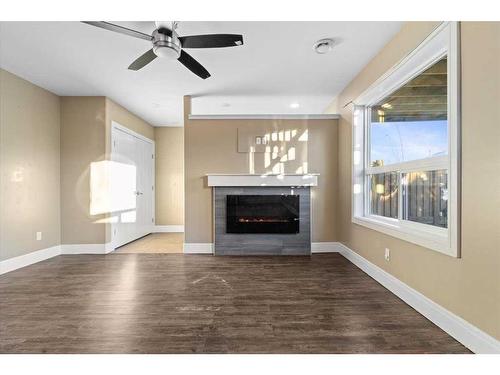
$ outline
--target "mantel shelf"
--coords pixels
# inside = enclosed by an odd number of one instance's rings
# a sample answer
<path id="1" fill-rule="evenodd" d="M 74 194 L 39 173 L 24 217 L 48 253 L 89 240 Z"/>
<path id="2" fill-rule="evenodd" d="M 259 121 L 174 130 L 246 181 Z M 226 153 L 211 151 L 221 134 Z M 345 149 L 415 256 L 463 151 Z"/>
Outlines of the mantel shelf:
<path id="1" fill-rule="evenodd" d="M 303 186 L 317 186 L 319 173 L 309 173 L 307 174 L 207 174 L 206 177 L 208 186 L 214 187 L 219 186 L 288 186 L 292 186 L 296 187 Z"/>

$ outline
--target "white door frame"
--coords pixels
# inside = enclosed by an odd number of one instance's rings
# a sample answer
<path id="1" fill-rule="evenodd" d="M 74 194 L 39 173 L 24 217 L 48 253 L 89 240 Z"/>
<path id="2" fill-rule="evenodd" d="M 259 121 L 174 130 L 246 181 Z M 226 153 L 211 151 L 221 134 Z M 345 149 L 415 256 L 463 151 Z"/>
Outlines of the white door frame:
<path id="1" fill-rule="evenodd" d="M 153 188 L 152 195 L 152 209 L 153 221 L 151 224 L 151 234 L 154 230 L 156 218 L 155 207 L 155 197 L 156 193 L 155 176 L 155 164 L 156 160 L 155 141 L 140 134 L 122 125 L 115 121 L 111 121 L 110 138 L 110 153 L 109 160 L 113 160 L 114 153 L 114 149 L 113 145 L 115 140 L 113 136 L 113 129 L 119 130 L 139 139 L 149 143 L 152 145 L 152 150 L 153 154 L 152 161 L 152 184 Z M 116 249 L 114 235 L 116 223 L 110 222 L 110 232 L 111 238 L 110 247 L 109 251 L 113 251 Z"/>

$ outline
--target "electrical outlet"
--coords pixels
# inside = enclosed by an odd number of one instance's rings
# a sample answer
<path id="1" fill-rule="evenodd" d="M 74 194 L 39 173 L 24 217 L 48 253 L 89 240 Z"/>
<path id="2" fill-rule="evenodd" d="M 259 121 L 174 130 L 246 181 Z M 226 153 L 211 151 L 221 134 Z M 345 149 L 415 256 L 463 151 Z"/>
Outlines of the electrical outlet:
<path id="1" fill-rule="evenodd" d="M 384 254 L 385 260 L 389 262 L 390 260 L 390 250 L 389 248 L 385 248 L 385 256 Z"/>
<path id="2" fill-rule="evenodd" d="M 36 232 L 36 239 L 37 241 L 41 241 L 42 239 L 42 232 Z"/>

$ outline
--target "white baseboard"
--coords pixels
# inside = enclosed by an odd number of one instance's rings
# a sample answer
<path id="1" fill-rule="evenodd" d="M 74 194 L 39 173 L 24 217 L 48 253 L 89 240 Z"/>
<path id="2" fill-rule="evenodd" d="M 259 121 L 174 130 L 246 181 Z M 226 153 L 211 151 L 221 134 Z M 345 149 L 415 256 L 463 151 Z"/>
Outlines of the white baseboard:
<path id="1" fill-rule="evenodd" d="M 57 245 L 52 247 L 32 252 L 27 254 L 4 260 L 0 262 L 0 274 L 2 274 L 16 270 L 20 268 L 28 266 L 47 259 L 57 256 L 61 254 L 61 249 L 59 245 Z"/>
<path id="2" fill-rule="evenodd" d="M 180 232 L 184 232 L 184 225 L 155 225 L 153 229 L 153 232 L 156 233 L 163 233 Z"/>
<path id="3" fill-rule="evenodd" d="M 315 242 L 311 243 L 311 253 L 326 253 L 339 252 L 342 248 L 341 244 L 338 242 Z"/>
<path id="4" fill-rule="evenodd" d="M 211 243 L 184 243 L 183 252 L 186 254 L 213 254 L 213 244 Z"/>
<path id="5" fill-rule="evenodd" d="M 479 354 L 495 353 L 500 354 L 500 342 L 493 337 L 444 308 L 422 294 L 364 258 L 349 248 L 344 245 L 339 243 L 340 254 L 346 258 L 374 279 L 424 316 L 472 351 Z"/>
<path id="6" fill-rule="evenodd" d="M 112 242 L 110 242 L 105 244 L 104 245 L 104 254 L 108 254 L 115 250 L 116 249 Z"/>
<path id="7" fill-rule="evenodd" d="M 107 244 L 61 244 L 61 254 L 65 255 L 86 254 L 106 254 L 113 250 L 108 247 Z"/>

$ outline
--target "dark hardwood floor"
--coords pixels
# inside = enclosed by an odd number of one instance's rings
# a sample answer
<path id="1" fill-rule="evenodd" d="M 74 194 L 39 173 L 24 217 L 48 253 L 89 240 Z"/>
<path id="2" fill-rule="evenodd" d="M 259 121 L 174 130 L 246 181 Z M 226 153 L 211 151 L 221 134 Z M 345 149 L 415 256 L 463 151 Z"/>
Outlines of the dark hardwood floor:
<path id="1" fill-rule="evenodd" d="M 308 257 L 217 257 L 198 255 L 155 254 L 112 254 L 108 255 L 79 255 L 61 256 L 0 276 L 0 352 L 5 353 L 469 353 L 467 349 L 338 254 L 325 254 Z"/>

